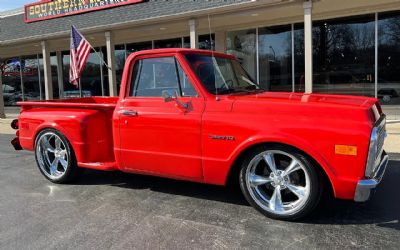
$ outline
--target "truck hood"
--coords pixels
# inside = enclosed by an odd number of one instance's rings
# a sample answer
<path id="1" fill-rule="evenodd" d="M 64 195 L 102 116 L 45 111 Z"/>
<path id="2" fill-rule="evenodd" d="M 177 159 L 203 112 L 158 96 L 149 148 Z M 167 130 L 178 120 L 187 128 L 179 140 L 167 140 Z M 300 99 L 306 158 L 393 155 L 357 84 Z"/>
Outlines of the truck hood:
<path id="1" fill-rule="evenodd" d="M 371 122 L 375 122 L 379 117 L 382 112 L 377 99 L 368 97 L 341 95 L 317 94 L 289 93 L 284 92 L 264 92 L 259 94 L 237 95 L 232 95 L 233 103 L 232 111 L 239 111 L 249 110 L 249 105 L 251 106 L 250 110 L 253 112 L 264 112 L 267 110 L 287 113 L 291 115 L 313 115 L 333 117 L 344 119 L 354 119 L 353 114 L 357 113 L 367 117 Z"/>

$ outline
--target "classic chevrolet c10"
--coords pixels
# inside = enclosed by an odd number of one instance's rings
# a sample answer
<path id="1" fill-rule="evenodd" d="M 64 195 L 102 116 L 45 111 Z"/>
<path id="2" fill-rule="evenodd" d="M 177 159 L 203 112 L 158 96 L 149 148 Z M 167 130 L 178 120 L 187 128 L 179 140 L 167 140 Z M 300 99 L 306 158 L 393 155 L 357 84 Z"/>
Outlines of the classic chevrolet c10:
<path id="1" fill-rule="evenodd" d="M 297 93 L 267 92 L 254 82 L 233 56 L 209 51 L 184 49 L 161 49 L 137 52 L 129 56 L 125 65 L 119 97 L 97 97 L 31 102 L 20 102 L 21 114 L 11 125 L 17 130 L 17 136 L 12 142 L 15 148 L 34 151 L 38 168 L 47 179 L 55 183 L 66 183 L 74 180 L 83 168 L 111 171 L 115 170 L 220 185 L 235 182 L 239 184 L 245 197 L 252 206 L 268 217 L 286 220 L 296 220 L 309 214 L 318 204 L 323 190 L 329 190 L 337 198 L 362 202 L 367 200 L 384 175 L 388 157 L 383 148 L 386 133 L 385 126 L 386 120 L 377 99 L 365 97 Z"/>

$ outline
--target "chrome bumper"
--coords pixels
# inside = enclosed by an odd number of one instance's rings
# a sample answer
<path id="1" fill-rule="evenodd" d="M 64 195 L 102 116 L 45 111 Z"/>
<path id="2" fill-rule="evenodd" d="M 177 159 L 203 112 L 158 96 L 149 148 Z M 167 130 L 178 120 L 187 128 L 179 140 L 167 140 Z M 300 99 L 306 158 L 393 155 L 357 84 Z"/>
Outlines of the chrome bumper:
<path id="1" fill-rule="evenodd" d="M 375 172 L 372 179 L 365 179 L 358 181 L 354 197 L 354 201 L 359 202 L 363 202 L 368 201 L 370 197 L 374 190 L 381 181 L 384 175 L 387 165 L 389 161 L 389 158 L 385 151 L 383 152 L 381 157 L 381 161 Z"/>

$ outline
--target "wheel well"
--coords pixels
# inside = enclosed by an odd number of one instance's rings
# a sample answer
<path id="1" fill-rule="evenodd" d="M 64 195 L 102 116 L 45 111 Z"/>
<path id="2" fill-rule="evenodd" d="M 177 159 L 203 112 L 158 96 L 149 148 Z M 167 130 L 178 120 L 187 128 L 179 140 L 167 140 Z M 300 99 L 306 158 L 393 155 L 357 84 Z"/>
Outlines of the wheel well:
<path id="1" fill-rule="evenodd" d="M 241 165 L 246 156 L 253 150 L 261 146 L 274 146 L 278 145 L 282 146 L 289 147 L 294 150 L 297 151 L 306 157 L 314 166 L 318 166 L 317 170 L 322 180 L 322 183 L 325 191 L 332 195 L 333 195 L 333 189 L 332 184 L 328 176 L 322 167 L 315 159 L 305 152 L 293 146 L 286 144 L 280 143 L 271 142 L 267 143 L 261 143 L 249 146 L 249 147 L 242 151 L 239 155 L 235 160 L 229 172 L 226 182 L 227 185 L 239 185 L 239 179 L 238 177 L 241 169 Z"/>

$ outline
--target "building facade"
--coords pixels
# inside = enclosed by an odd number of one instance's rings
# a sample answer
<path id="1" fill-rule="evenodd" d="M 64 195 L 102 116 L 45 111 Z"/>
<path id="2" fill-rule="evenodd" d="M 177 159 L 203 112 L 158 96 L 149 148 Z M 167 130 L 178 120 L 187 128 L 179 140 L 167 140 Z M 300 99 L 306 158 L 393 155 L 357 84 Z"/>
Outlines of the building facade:
<path id="1" fill-rule="evenodd" d="M 129 54 L 144 49 L 182 47 L 210 49 L 235 55 L 253 78 L 268 91 L 309 92 L 371 96 L 377 97 L 385 108 L 400 109 L 400 0 L 321 0 L 313 1 L 291 0 L 165 0 L 132 1 L 126 0 L 115 1 L 105 0 L 68 0 L 69 4 L 78 6 L 79 2 L 101 6 L 113 3 L 119 3 L 111 8 L 94 8 L 84 12 L 74 13 L 72 8 L 65 17 L 55 11 L 58 0 L 45 0 L 44 3 L 52 2 L 53 9 L 47 9 L 42 16 L 35 12 L 35 7 L 0 13 L 0 64 L 3 101 L 0 106 L 12 106 L 22 100 L 40 100 L 80 96 L 77 88 L 68 82 L 69 64 L 69 33 L 71 24 L 75 25 L 93 46 L 97 54 L 93 50 L 81 78 L 83 96 L 114 96 L 118 94 L 124 63 Z M 110 69 L 102 65 L 99 55 L 110 65 Z"/>

